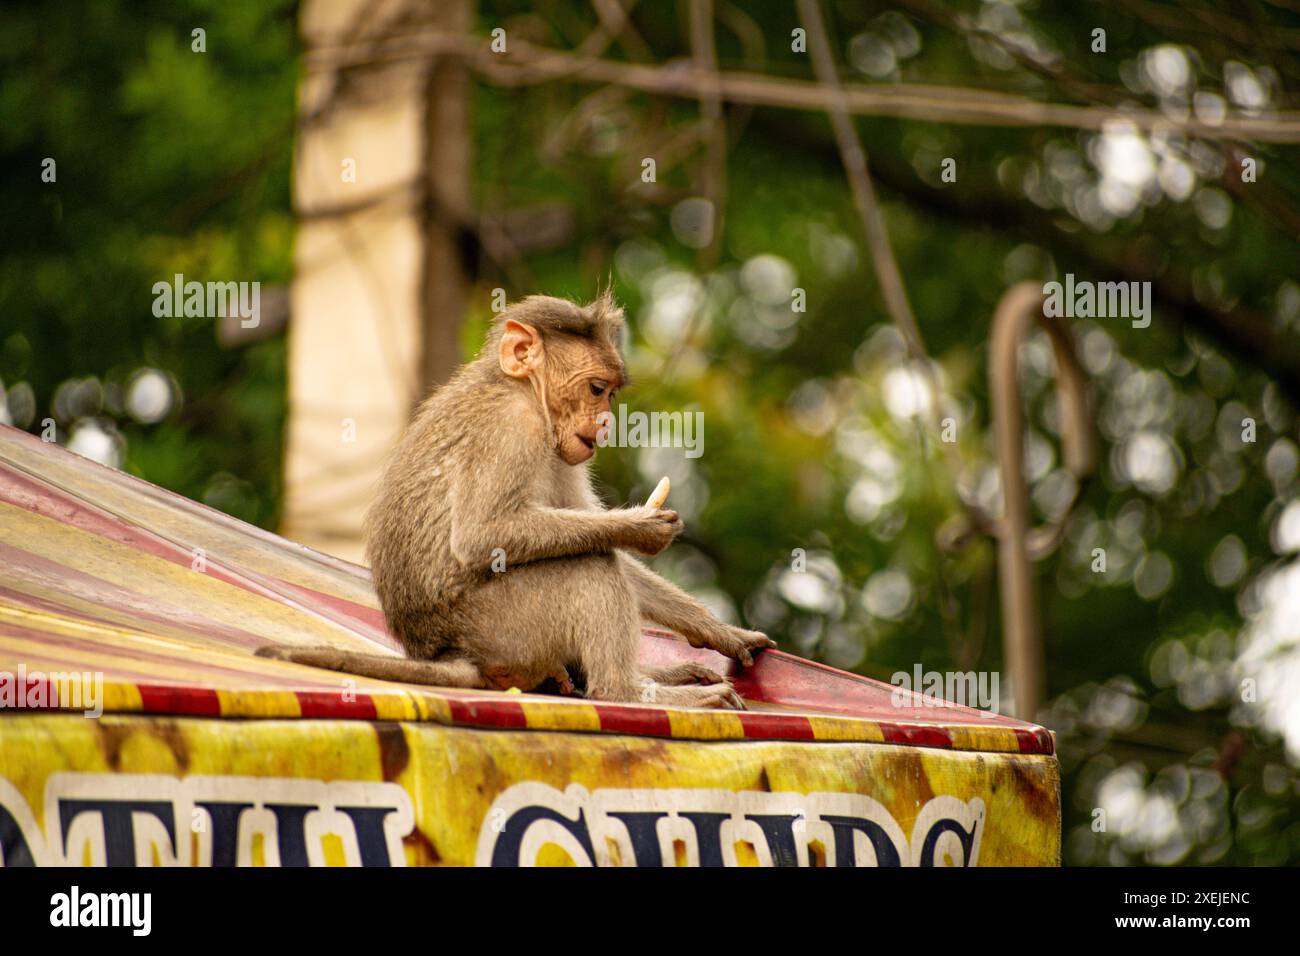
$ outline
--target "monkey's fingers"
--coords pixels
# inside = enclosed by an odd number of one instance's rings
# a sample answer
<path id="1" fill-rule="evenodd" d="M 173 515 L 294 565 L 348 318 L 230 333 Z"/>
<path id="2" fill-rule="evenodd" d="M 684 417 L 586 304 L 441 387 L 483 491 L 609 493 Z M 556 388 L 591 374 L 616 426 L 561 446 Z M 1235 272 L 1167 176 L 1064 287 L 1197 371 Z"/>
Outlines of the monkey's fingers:
<path id="1" fill-rule="evenodd" d="M 683 662 L 678 664 L 658 669 L 651 669 L 645 673 L 648 678 L 658 683 L 670 685 L 696 684 L 709 685 L 720 683 L 727 683 L 727 679 L 714 670 L 702 664 L 691 662 Z"/>
<path id="2" fill-rule="evenodd" d="M 691 662 L 686 662 L 679 665 L 675 669 L 683 682 L 691 681 L 702 684 L 709 685 L 720 683 L 727 683 L 726 678 L 707 666 Z"/>
<path id="3" fill-rule="evenodd" d="M 684 532 L 684 523 L 677 512 L 672 510 L 661 510 L 656 512 L 656 516 L 665 524 L 674 539 Z"/>
<path id="4" fill-rule="evenodd" d="M 745 703 L 729 683 L 719 683 L 711 685 L 687 685 L 675 687 L 661 687 L 658 696 L 659 702 L 670 706 L 677 705 L 714 709 L 747 710 Z"/>
<path id="5" fill-rule="evenodd" d="M 646 507 L 631 510 L 626 520 L 628 531 L 625 545 L 643 554 L 651 556 L 658 554 L 670 545 L 675 538 L 683 532 L 684 526 L 677 512 L 669 510 L 657 510 Z"/>
<path id="6" fill-rule="evenodd" d="M 729 683 L 710 686 L 704 689 L 708 692 L 708 696 L 702 705 L 713 708 L 745 711 L 747 708 L 744 701 Z"/>
<path id="7" fill-rule="evenodd" d="M 730 628 L 730 635 L 732 639 L 731 647 L 724 649 L 719 649 L 736 659 L 745 667 L 751 667 L 753 663 L 753 654 L 765 649 L 778 646 L 774 641 L 761 632 L 745 630 L 738 628 Z"/>
<path id="8" fill-rule="evenodd" d="M 726 653 L 747 668 L 753 666 L 753 659 L 749 648 L 740 642 L 731 647 Z"/>

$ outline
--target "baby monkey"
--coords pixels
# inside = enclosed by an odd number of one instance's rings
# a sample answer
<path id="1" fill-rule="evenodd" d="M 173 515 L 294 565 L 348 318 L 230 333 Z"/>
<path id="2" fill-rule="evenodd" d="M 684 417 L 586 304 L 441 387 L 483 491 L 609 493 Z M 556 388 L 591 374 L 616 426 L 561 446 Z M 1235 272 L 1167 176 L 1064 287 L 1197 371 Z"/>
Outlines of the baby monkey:
<path id="1" fill-rule="evenodd" d="M 571 692 L 570 670 L 581 675 L 590 699 L 744 709 L 729 682 L 708 668 L 690 663 L 643 673 L 638 666 L 641 621 L 647 620 L 681 634 L 692 646 L 712 648 L 749 666 L 758 650 L 776 645 L 764 634 L 721 623 L 698 601 L 646 568 L 631 552 L 649 556 L 663 551 L 684 529 L 677 513 L 655 505 L 605 510 L 592 489 L 588 467 L 614 394 L 628 380 L 620 350 L 624 316 L 608 292 L 587 306 L 545 296 L 530 296 L 499 314 L 479 355 L 422 403 L 389 463 L 368 517 L 368 557 L 387 624 L 409 659 L 317 648 L 263 648 L 258 654 L 378 678 L 445 686 L 534 689 L 549 679 Z"/>

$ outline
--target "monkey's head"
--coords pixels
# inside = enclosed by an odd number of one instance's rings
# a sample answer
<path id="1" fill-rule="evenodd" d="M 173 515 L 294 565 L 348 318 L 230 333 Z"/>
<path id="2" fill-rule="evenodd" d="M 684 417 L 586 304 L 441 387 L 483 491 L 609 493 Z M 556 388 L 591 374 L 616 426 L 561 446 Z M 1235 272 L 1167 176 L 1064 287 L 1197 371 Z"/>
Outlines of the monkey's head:
<path id="1" fill-rule="evenodd" d="M 529 381 L 553 433 L 556 452 L 566 464 L 579 465 L 593 456 L 603 416 L 609 414 L 613 395 L 628 381 L 620 349 L 623 332 L 623 313 L 607 291 L 589 305 L 581 306 L 566 300 L 544 296 L 531 296 L 505 310 L 497 319 L 489 339 L 489 355 L 493 345 L 501 373 L 512 379 Z"/>

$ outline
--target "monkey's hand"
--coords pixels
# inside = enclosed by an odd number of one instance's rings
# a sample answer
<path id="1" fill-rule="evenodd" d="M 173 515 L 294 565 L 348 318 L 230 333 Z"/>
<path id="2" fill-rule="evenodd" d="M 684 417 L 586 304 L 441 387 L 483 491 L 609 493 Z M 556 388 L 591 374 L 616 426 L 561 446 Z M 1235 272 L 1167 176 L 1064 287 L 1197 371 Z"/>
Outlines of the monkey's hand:
<path id="1" fill-rule="evenodd" d="M 618 515 L 621 524 L 618 546 L 628 548 L 648 556 L 656 555 L 665 549 L 685 528 L 676 511 L 642 506 L 612 513 Z"/>
<path id="2" fill-rule="evenodd" d="M 724 624 L 718 624 L 715 628 L 711 628 L 707 634 L 685 635 L 692 646 L 699 647 L 708 647 L 736 660 L 746 667 L 752 666 L 754 654 L 764 649 L 778 646 L 775 642 L 761 632 L 748 630 Z"/>

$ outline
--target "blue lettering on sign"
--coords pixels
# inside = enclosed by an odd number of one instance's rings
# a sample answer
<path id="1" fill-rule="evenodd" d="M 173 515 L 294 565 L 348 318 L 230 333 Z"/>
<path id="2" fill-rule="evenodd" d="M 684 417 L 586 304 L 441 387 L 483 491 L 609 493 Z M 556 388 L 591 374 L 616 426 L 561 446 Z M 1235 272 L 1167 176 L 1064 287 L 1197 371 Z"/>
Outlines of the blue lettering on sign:
<path id="1" fill-rule="evenodd" d="M 562 791 L 539 782 L 513 785 L 496 799 L 481 830 L 476 859 L 481 866 L 533 866 L 543 846 L 556 845 L 579 865 L 609 866 L 630 863 L 645 867 L 661 867 L 684 847 L 687 866 L 738 866 L 737 844 L 748 844 L 760 865 L 787 867 L 812 865 L 812 846 L 821 845 L 829 866 L 976 866 L 985 816 L 983 801 L 944 796 L 931 798 L 917 814 L 910 840 L 884 806 L 866 795 L 837 793 L 806 794 L 694 789 L 600 789 L 590 792 L 576 784 Z"/>
<path id="2" fill-rule="evenodd" d="M 337 837 L 345 865 L 375 867 L 405 865 L 403 838 L 414 829 L 414 814 L 409 794 L 397 784 L 276 778 L 57 773 L 46 780 L 45 819 L 49 832 L 43 834 L 24 798 L 12 784 L 0 777 L 0 866 L 79 865 L 83 863 L 124 868 L 149 864 L 228 867 L 252 864 L 254 839 L 261 838 L 264 864 L 274 867 L 325 865 L 325 836 Z"/>
<path id="3" fill-rule="evenodd" d="M 919 808 L 908 835 L 883 805 L 863 794 L 818 792 L 811 794 L 693 788 L 587 789 L 575 784 L 561 790 L 538 781 L 512 785 L 496 797 L 480 826 L 475 861 L 479 866 L 535 866 L 544 847 L 556 846 L 578 865 L 658 867 L 680 864 L 713 868 L 755 862 L 763 866 L 975 866 L 978 862 L 986 812 L 982 800 L 935 796 Z M 254 864 L 253 845 L 260 839 L 265 866 L 324 866 L 326 836 L 336 837 L 346 866 L 404 865 L 403 839 L 415 829 L 410 795 L 398 784 L 274 778 L 55 773 L 46 782 L 44 816 L 49 833 L 43 833 L 20 792 L 0 777 L 0 866 L 92 864 L 116 867 L 150 864 L 227 867 Z"/>

